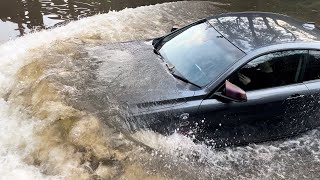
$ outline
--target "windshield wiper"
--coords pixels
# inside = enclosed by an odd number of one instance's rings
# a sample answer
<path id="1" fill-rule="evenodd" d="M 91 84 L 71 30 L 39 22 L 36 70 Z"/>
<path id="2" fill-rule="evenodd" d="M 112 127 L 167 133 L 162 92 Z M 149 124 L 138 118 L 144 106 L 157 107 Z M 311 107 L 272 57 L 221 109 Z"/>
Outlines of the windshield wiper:
<path id="1" fill-rule="evenodd" d="M 158 50 L 154 48 L 153 51 L 154 53 L 162 57 L 162 56 Z"/>
<path id="2" fill-rule="evenodd" d="M 173 71 L 175 67 L 176 66 L 171 65 L 167 63 L 165 63 L 166 67 L 168 68 L 171 73 L 175 72 Z"/>
<path id="3" fill-rule="evenodd" d="M 193 85 L 201 89 L 201 86 L 198 85 L 192 82 L 185 78 L 181 75 L 175 71 L 169 69 L 172 75 L 176 78 L 185 82 L 186 83 L 192 84 Z M 174 70 L 174 67 L 173 68 Z"/>
<path id="4" fill-rule="evenodd" d="M 190 81 L 184 77 L 178 72 L 174 70 L 175 68 L 175 66 L 170 64 L 167 62 L 165 62 L 165 64 L 171 74 L 176 78 L 186 83 L 192 84 L 193 85 L 201 89 L 202 87 Z M 161 57 L 161 54 L 160 55 Z"/>
<path id="5" fill-rule="evenodd" d="M 166 63 L 163 58 L 162 56 L 155 48 L 154 51 L 154 52 L 160 56 L 162 57 L 161 60 L 162 58 L 163 62 L 165 62 L 166 65 L 166 66 L 171 74 L 172 74 L 172 76 L 186 83 L 192 84 L 193 85 L 201 89 L 201 86 L 198 85 L 190 81 L 184 77 L 182 76 L 183 75 L 174 70 L 175 68 L 175 66 L 170 64 L 167 61 Z"/>

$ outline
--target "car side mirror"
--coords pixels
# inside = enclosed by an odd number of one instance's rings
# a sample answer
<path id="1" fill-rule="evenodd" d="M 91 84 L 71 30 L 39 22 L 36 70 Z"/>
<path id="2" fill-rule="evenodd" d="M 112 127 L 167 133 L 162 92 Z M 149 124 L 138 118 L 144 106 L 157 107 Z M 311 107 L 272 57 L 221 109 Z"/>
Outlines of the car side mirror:
<path id="1" fill-rule="evenodd" d="M 171 28 L 171 32 L 175 31 L 180 28 L 178 26 L 174 26 Z"/>
<path id="2" fill-rule="evenodd" d="M 225 84 L 224 93 L 219 92 L 215 93 L 215 94 L 219 100 L 221 100 L 223 102 L 245 102 L 247 101 L 247 97 L 246 92 L 239 87 L 233 84 L 227 80 L 226 80 Z"/>

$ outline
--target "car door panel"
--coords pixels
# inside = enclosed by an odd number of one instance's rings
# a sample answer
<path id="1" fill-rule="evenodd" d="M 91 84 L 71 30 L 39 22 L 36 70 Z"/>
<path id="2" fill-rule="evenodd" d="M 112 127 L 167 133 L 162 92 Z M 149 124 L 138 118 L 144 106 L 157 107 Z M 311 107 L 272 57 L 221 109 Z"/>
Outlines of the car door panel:
<path id="1" fill-rule="evenodd" d="M 207 134 L 206 138 L 215 140 L 216 145 L 224 146 L 226 144 L 233 144 L 255 142 L 271 139 L 288 135 L 294 131 L 296 132 L 301 131 L 296 125 L 296 117 L 301 116 L 301 108 L 308 102 L 304 98 L 308 96 L 309 91 L 304 84 L 295 84 L 286 86 L 253 91 L 247 93 L 248 102 L 238 102 L 224 103 L 214 99 L 204 99 L 199 108 L 200 119 L 205 122 L 200 132 L 199 127 L 193 129 L 198 130 L 195 134 L 200 134 L 200 136 L 205 133 Z M 201 123 L 202 122 L 197 122 L 198 127 Z"/>
<path id="2" fill-rule="evenodd" d="M 310 50 L 309 53 L 308 60 L 305 65 L 305 69 L 303 71 L 302 75 L 302 79 L 309 90 L 311 95 L 307 98 L 310 98 L 310 102 L 308 106 L 309 112 L 305 117 L 305 120 L 309 120 L 310 128 L 314 128 L 320 126 L 320 120 L 319 122 L 320 114 L 320 84 L 320 51 L 312 50 Z"/>
<path id="3" fill-rule="evenodd" d="M 306 115 L 305 119 L 309 121 L 310 125 L 310 128 L 312 128 L 320 126 L 320 119 L 319 121 L 320 115 L 320 80 L 313 80 L 315 81 L 304 82 L 305 86 L 306 85 L 310 92 L 310 97 L 309 95 L 310 101 L 310 102 L 308 105 L 309 113 L 307 114 Z"/>

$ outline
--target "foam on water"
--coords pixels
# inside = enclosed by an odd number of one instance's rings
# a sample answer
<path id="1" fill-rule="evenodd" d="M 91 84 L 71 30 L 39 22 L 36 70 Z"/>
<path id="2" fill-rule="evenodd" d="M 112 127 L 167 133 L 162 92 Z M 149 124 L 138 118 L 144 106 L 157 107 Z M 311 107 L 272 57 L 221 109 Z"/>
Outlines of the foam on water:
<path id="1" fill-rule="evenodd" d="M 320 147 L 320 130 L 315 130 L 298 137 L 292 139 L 242 147 L 214 150 L 201 144 L 194 144 L 192 140 L 178 134 L 165 137 L 149 131 L 140 131 L 133 135 L 134 139 L 127 137 L 97 117 L 95 113 L 90 113 L 77 106 L 76 98 L 85 94 L 79 94 L 81 89 L 87 88 L 89 92 L 100 92 L 99 86 L 92 83 L 91 79 L 96 77 L 95 70 L 100 57 L 96 56 L 93 60 L 88 57 L 87 49 L 99 47 L 108 42 L 113 42 L 152 38 L 166 33 L 172 25 L 183 25 L 202 17 L 208 16 L 220 12 L 213 4 L 206 2 L 179 2 L 131 9 L 99 15 L 72 22 L 65 26 L 28 35 L 6 43 L 0 46 L 0 173 L 2 179 L 58 179 L 62 178 L 75 179 L 103 178 L 108 179 L 230 179 L 236 178 L 241 179 L 319 179 L 320 163 L 319 159 Z M 155 149 L 151 150 L 139 144 L 135 139 Z M 117 107 L 112 107 L 112 111 L 117 111 Z M 73 104 L 69 104 L 70 100 L 75 100 Z M 116 115 L 105 118 L 116 118 Z"/>
<path id="2" fill-rule="evenodd" d="M 238 179 L 315 179 L 319 178 L 320 152 L 320 130 L 316 129 L 300 136 L 293 138 L 259 144 L 253 144 L 243 147 L 239 147 L 220 149 L 213 149 L 203 144 L 195 144 L 189 139 L 179 134 L 175 134 L 165 137 L 150 131 L 141 131 L 133 135 L 135 138 L 151 147 L 163 152 L 188 160 L 194 166 L 202 169 L 203 177 L 211 177 L 227 179 L 234 179 L 235 176 Z"/>
<path id="3" fill-rule="evenodd" d="M 5 43 L 0 46 L 0 59 L 1 63 L 0 70 L 0 81 L 1 95 L 9 90 L 10 86 L 14 83 L 14 76 L 18 69 L 32 60 L 36 54 L 29 52 L 37 48 L 44 49 L 49 48 L 52 42 L 59 41 L 75 40 L 76 39 L 90 43 L 91 42 L 96 42 L 100 40 L 103 42 L 113 42 L 152 38 L 165 34 L 174 25 L 185 25 L 195 20 L 219 12 L 217 11 L 213 12 L 213 3 L 198 2 L 194 3 L 183 3 L 175 3 L 130 9 L 126 9 L 120 12 L 112 12 L 82 19 L 80 21 L 72 22 L 65 26 L 49 30 L 45 30 L 22 37 Z M 184 12 L 188 10 L 190 12 Z"/>
<path id="4" fill-rule="evenodd" d="M 87 179 L 91 178 L 158 179 L 179 177 L 170 172 L 170 168 L 163 169 L 164 173 L 155 171 L 158 165 L 154 164 L 146 168 L 146 164 L 151 163 L 148 150 L 134 144 L 126 139 L 117 131 L 105 125 L 93 115 L 74 108 L 66 103 L 65 99 L 68 99 L 68 94 L 77 93 L 77 87 L 72 85 L 73 81 L 67 82 L 61 80 L 87 77 L 86 65 L 90 66 L 85 58 L 84 47 L 96 46 L 101 43 L 145 39 L 159 36 L 166 33 L 172 25 L 183 25 L 218 11 L 211 3 L 202 2 L 190 3 L 181 2 L 131 9 L 85 18 L 79 21 L 72 22 L 65 26 L 30 34 L 4 44 L 0 46 L 0 116 L 1 130 L 0 162 L 1 176 L 5 179 L 37 179 L 50 178 Z M 158 162 L 166 163 L 163 158 L 159 158 Z M 187 177 L 181 170 L 180 177 Z"/>
<path id="5" fill-rule="evenodd" d="M 0 169 L 1 179 L 52 179 L 59 178 L 56 176 L 43 176 L 39 169 L 33 166 L 29 165 L 24 162 L 25 158 L 28 158 L 29 154 L 37 144 L 37 139 L 35 139 L 33 133 L 37 127 L 41 126 L 41 124 L 24 113 L 20 109 L 16 107 L 14 108 L 2 99 L 0 101 L 0 125 L 1 123 L 0 132 Z"/>

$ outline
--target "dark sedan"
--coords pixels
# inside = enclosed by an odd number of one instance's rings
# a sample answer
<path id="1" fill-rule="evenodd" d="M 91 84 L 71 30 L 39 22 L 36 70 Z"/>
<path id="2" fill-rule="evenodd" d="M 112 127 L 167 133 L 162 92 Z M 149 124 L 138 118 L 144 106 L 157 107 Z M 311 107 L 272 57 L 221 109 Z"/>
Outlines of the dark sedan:
<path id="1" fill-rule="evenodd" d="M 257 12 L 246 12 L 242 13 L 229 13 L 203 19 L 180 29 L 175 29 L 168 35 L 155 39 L 151 42 L 131 42 L 115 44 L 105 51 L 116 49 L 127 49 L 128 58 L 135 59 L 144 67 L 146 74 L 131 74 L 141 81 L 147 81 L 148 85 L 133 84 L 119 93 L 120 101 L 128 103 L 130 113 L 126 119 L 126 127 L 133 131 L 143 128 L 147 128 L 166 135 L 176 132 L 192 137 L 196 141 L 203 141 L 218 147 L 270 140 L 294 135 L 319 126 L 320 122 L 318 109 L 319 105 L 320 81 L 320 31 L 314 23 L 304 23 L 287 16 L 278 14 Z M 114 54 L 122 59 L 124 55 Z M 127 46 L 134 47 L 128 50 Z"/>

